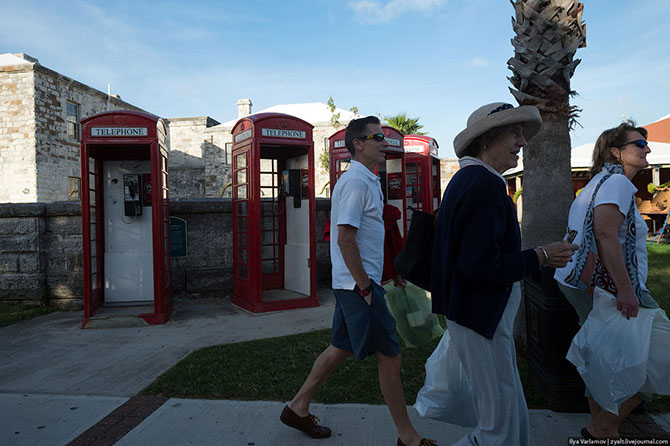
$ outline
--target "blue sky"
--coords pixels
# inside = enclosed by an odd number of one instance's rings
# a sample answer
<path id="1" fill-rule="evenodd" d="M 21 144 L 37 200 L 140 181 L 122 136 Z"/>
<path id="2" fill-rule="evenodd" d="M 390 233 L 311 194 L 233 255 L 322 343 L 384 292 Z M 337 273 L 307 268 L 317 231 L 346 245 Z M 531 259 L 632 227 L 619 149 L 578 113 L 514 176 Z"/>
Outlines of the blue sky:
<path id="1" fill-rule="evenodd" d="M 23 52 L 39 59 L 42 65 L 105 92 L 109 82 L 113 93 L 138 106 L 165 118 L 208 115 L 221 122 L 236 118 L 238 98 L 251 98 L 254 111 L 283 103 L 326 102 L 331 95 L 337 106 L 346 109 L 356 106 L 361 114 L 392 115 L 402 111 L 419 120 L 440 145 L 440 156 L 453 156 L 452 139 L 464 126 L 469 114 L 481 104 L 496 101 L 514 102 L 509 88 L 507 61 L 513 55 L 511 18 L 514 9 L 508 0 L 347 0 L 141 1 L 67 1 L 3 0 L 0 10 L 0 52 Z M 583 110 L 578 128 L 571 133 L 573 147 L 595 140 L 602 130 L 617 125 L 624 115 L 644 125 L 670 114 L 670 3 L 666 0 L 584 0 L 584 20 L 587 25 L 587 47 L 576 52 L 581 61 L 570 85 L 580 94 L 572 102 Z"/>

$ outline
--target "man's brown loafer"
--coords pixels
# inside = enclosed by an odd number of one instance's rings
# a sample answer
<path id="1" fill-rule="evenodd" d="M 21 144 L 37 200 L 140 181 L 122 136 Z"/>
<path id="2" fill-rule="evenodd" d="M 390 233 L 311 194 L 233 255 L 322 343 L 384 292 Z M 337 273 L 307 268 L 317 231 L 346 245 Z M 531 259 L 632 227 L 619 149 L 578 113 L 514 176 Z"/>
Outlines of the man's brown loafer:
<path id="1" fill-rule="evenodd" d="M 326 438 L 331 435 L 331 431 L 328 427 L 322 426 L 317 423 L 320 419 L 316 416 L 311 414 L 305 417 L 299 417 L 287 404 L 281 413 L 280 420 L 286 425 L 301 431 L 313 438 Z"/>
<path id="2" fill-rule="evenodd" d="M 437 443 L 433 440 L 425 438 L 422 438 L 419 444 L 419 446 L 437 446 Z M 406 446 L 399 438 L 397 441 L 397 446 Z"/>

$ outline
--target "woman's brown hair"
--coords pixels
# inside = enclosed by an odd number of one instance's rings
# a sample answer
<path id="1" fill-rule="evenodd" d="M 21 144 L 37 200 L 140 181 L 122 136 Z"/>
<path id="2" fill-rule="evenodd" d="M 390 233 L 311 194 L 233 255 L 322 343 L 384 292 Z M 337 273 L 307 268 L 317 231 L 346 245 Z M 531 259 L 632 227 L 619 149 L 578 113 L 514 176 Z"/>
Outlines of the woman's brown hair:
<path id="1" fill-rule="evenodd" d="M 598 138 L 594 147 L 592 158 L 592 166 L 590 170 L 591 178 L 601 171 L 605 163 L 620 164 L 619 160 L 611 154 L 610 148 L 613 147 L 621 148 L 627 141 L 628 133 L 634 131 L 639 132 L 646 140 L 648 132 L 644 127 L 637 127 L 634 121 L 630 120 L 626 120 L 616 127 L 604 131 Z"/>

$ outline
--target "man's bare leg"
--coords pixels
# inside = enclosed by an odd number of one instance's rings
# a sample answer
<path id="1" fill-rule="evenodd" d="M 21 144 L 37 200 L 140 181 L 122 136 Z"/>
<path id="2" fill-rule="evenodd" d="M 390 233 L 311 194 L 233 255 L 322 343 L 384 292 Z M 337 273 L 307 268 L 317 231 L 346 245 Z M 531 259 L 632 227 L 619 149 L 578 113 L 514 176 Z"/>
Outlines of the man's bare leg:
<path id="1" fill-rule="evenodd" d="M 402 359 L 400 354 L 394 357 L 390 357 L 377 352 L 378 364 L 379 382 L 382 393 L 397 429 L 399 438 L 406 445 L 411 446 L 420 445 L 421 437 L 414 428 L 408 416 L 405 397 L 400 375 L 400 370 Z"/>
<path id="2" fill-rule="evenodd" d="M 316 392 L 339 365 L 341 363 L 353 355 L 354 353 L 329 345 L 316 359 L 308 376 L 299 391 L 288 405 L 299 417 L 306 417 L 309 413 L 309 406 Z"/>

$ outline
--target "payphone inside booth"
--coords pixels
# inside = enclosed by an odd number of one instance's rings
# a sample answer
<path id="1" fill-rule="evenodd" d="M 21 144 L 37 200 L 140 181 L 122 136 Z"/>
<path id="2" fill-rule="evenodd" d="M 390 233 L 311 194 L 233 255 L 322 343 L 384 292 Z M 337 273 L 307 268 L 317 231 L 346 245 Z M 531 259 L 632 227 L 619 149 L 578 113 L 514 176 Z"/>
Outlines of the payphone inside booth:
<path id="1" fill-rule="evenodd" d="M 408 228 L 406 221 L 405 176 L 405 161 L 404 140 L 401 132 L 389 126 L 381 126 L 388 145 L 384 163 L 380 163 L 376 168 L 375 173 L 379 176 L 385 203 L 395 206 L 401 211 L 399 226 L 400 231 L 403 236 Z M 332 197 L 332 192 L 338 179 L 349 167 L 352 157 L 345 145 L 345 128 L 330 136 L 329 141 L 330 191 Z"/>
<path id="2" fill-rule="evenodd" d="M 296 117 L 278 113 L 262 113 L 241 118 L 233 128 L 232 166 L 233 210 L 233 303 L 252 312 L 261 312 L 318 306 L 319 302 L 316 292 L 316 269 L 314 163 L 312 125 Z"/>
<path id="3" fill-rule="evenodd" d="M 441 201 L 440 184 L 440 161 L 438 157 L 438 144 L 436 140 L 428 136 L 418 135 L 404 135 L 405 153 L 406 187 L 407 212 L 405 215 L 408 227 L 414 210 L 418 210 L 431 213 L 438 209 Z"/>
<path id="4" fill-rule="evenodd" d="M 169 225 L 166 129 L 164 122 L 158 117 L 141 112 L 118 110 L 98 114 L 82 120 L 81 152 L 83 261 L 84 271 L 84 328 L 100 307 L 137 307 L 137 316 L 152 324 L 166 323 L 172 311 L 169 247 Z"/>

